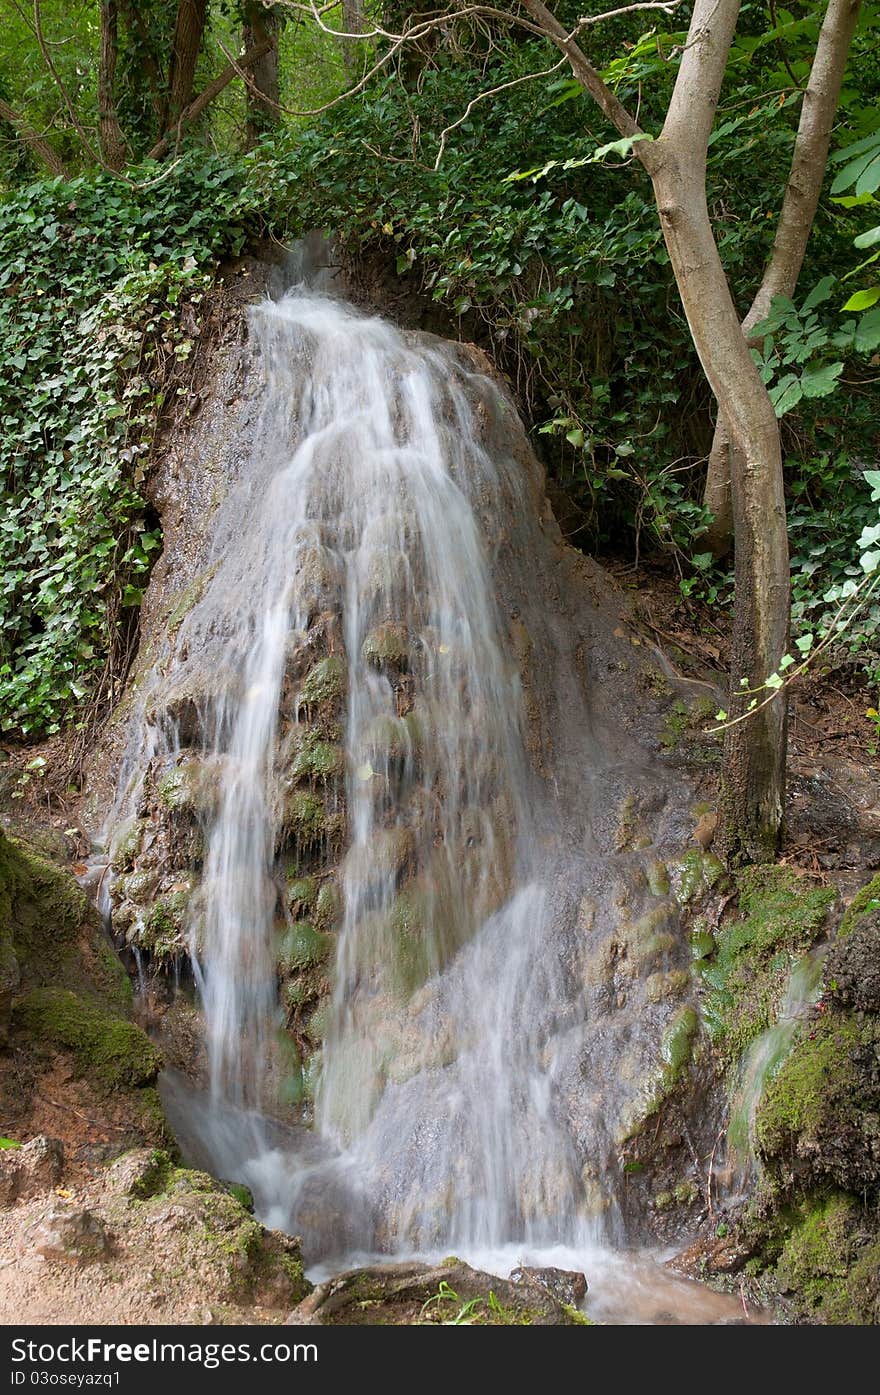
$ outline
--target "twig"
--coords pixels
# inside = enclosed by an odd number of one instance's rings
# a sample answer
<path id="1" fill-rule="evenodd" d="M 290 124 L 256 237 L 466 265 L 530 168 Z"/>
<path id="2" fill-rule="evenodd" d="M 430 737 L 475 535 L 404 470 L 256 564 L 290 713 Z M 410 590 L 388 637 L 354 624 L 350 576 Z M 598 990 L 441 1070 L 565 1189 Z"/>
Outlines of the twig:
<path id="1" fill-rule="evenodd" d="M 109 1129 L 121 1133 L 131 1133 L 130 1127 L 116 1125 L 107 1121 L 99 1121 L 83 1113 L 70 1105 L 60 1103 L 41 1093 L 40 1097 L 51 1106 L 63 1112 L 68 1112 L 99 1129 Z"/>

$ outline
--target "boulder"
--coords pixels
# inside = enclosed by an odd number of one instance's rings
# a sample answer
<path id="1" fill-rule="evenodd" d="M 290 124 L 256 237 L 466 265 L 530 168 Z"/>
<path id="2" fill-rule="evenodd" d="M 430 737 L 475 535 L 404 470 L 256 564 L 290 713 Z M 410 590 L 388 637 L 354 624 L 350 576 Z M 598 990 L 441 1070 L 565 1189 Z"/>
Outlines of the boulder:
<path id="1" fill-rule="evenodd" d="M 31 1197 L 58 1184 L 62 1176 L 64 1157 L 63 1144 L 58 1140 L 38 1135 L 22 1148 L 0 1150 L 0 1206 L 10 1206 L 17 1201 Z"/>

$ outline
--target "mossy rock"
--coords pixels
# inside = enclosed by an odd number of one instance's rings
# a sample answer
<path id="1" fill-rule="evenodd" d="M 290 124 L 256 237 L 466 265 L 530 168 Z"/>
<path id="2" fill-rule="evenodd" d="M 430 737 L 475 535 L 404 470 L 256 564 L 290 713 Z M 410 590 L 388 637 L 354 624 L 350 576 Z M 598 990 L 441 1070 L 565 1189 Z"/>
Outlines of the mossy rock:
<path id="1" fill-rule="evenodd" d="M 838 931 L 838 938 L 846 938 L 865 916 L 876 916 L 880 909 L 880 872 L 866 885 L 862 888 L 853 899 L 842 918 Z"/>
<path id="2" fill-rule="evenodd" d="M 291 973 L 323 963 L 330 955 L 333 945 L 333 938 L 319 931 L 309 921 L 298 921 L 285 934 L 279 947 L 278 956 L 279 967 L 283 973 Z"/>
<path id="3" fill-rule="evenodd" d="M 318 894 L 318 884 L 316 878 L 311 876 L 305 877 L 296 876 L 287 880 L 285 892 L 285 902 L 290 915 L 295 918 L 312 913 Z"/>
<path id="4" fill-rule="evenodd" d="M 295 781 L 317 783 L 325 783 L 336 778 L 345 771 L 345 754 L 341 747 L 323 740 L 319 734 L 308 729 L 302 736 L 290 768 L 290 776 Z"/>
<path id="5" fill-rule="evenodd" d="M 661 1040 L 661 1056 L 668 1073 L 668 1082 L 671 1086 L 676 1082 L 691 1059 L 694 1038 L 697 1032 L 699 1023 L 698 1015 L 693 1007 L 686 1006 L 676 1012 L 664 1030 Z"/>
<path id="6" fill-rule="evenodd" d="M 673 869 L 673 879 L 676 898 L 682 906 L 689 906 L 704 899 L 711 891 L 725 889 L 726 875 L 723 863 L 715 854 L 695 847 L 687 851 Z"/>
<path id="7" fill-rule="evenodd" d="M 6 985 L 6 1013 L 11 1005 L 11 994 L 61 982 L 90 998 L 110 1013 L 126 1014 L 131 1009 L 132 987 L 95 911 L 70 872 L 38 854 L 25 841 L 9 837 L 0 830 L 0 1020 L 3 1016 L 2 983 Z"/>
<path id="8" fill-rule="evenodd" d="M 737 873 L 740 918 L 728 922 L 716 933 L 717 949 L 714 961 L 700 968 L 709 991 L 701 1006 L 706 1028 L 726 1062 L 738 1060 L 753 1040 L 777 1020 L 793 964 L 820 938 L 836 894 L 834 889 L 815 885 L 785 866 L 752 867 Z"/>
<path id="9" fill-rule="evenodd" d="M 343 905 L 341 892 L 335 881 L 330 880 L 323 883 L 315 901 L 313 919 L 317 928 L 324 932 L 330 932 L 336 930 L 341 922 Z"/>
<path id="10" fill-rule="evenodd" d="M 871 1218 L 858 1198 L 837 1191 L 802 1202 L 784 1217 L 785 1238 L 773 1277 L 796 1321 L 840 1325 L 877 1325 L 880 1321 L 880 1239 L 866 1240 L 872 1228 Z"/>
<path id="11" fill-rule="evenodd" d="M 17 1000 L 13 1010 L 13 1029 L 45 1045 L 71 1052 L 79 1074 L 109 1090 L 121 1087 L 140 1087 L 154 1084 L 162 1065 L 162 1055 L 142 1030 L 133 1023 L 108 1014 L 69 990 L 47 987 L 36 990 Z"/>
<path id="12" fill-rule="evenodd" d="M 139 907 L 149 902 L 158 884 L 159 874 L 156 869 L 150 868 L 141 871 L 136 871 L 119 880 L 114 889 L 114 895 L 129 900 Z"/>
<path id="13" fill-rule="evenodd" d="M 343 658 L 338 655 L 328 655 L 313 666 L 306 678 L 298 697 L 298 707 L 314 708 L 338 702 L 344 695 L 346 690 L 346 666 Z"/>
<path id="14" fill-rule="evenodd" d="M 650 975 L 645 982 L 645 992 L 648 1003 L 657 1003 L 681 997 L 689 990 L 691 983 L 690 974 L 684 970 L 673 970 L 665 972 L 657 972 Z"/>
<path id="15" fill-rule="evenodd" d="M 192 895 L 191 887 L 169 892 L 155 901 L 143 920 L 138 938 L 140 945 L 150 951 L 158 961 L 178 953 L 184 944 L 188 909 Z"/>
<path id="16" fill-rule="evenodd" d="M 833 1183 L 856 1193 L 880 1181 L 880 1023 L 875 1017 L 848 1015 L 833 1011 L 816 1016 L 807 1031 L 803 1029 L 792 1051 L 766 1089 L 756 1112 L 756 1137 L 759 1156 L 770 1177 L 785 1187 Z"/>
<path id="17" fill-rule="evenodd" d="M 210 817 L 219 808 L 222 792 L 222 771 L 219 759 L 190 756 L 183 758 L 162 777 L 157 786 L 157 794 L 162 804 L 169 810 L 182 815 Z"/>
<path id="18" fill-rule="evenodd" d="M 133 870 L 147 827 L 147 821 L 143 819 L 134 819 L 122 824 L 114 832 L 110 845 L 110 863 L 113 870 L 118 873 L 122 873 Z"/>
<path id="19" fill-rule="evenodd" d="M 331 844 L 341 835 L 344 819 L 341 813 L 331 813 L 324 799 L 313 790 L 297 789 L 290 793 L 285 801 L 283 820 L 283 831 L 286 837 L 291 838 L 301 848 L 313 847 L 322 843 Z"/>
<path id="20" fill-rule="evenodd" d="M 362 646 L 362 657 L 369 666 L 381 671 L 393 670 L 402 671 L 409 667 L 410 642 L 408 630 L 401 624 L 386 622 L 376 627 L 367 634 Z"/>
<path id="21" fill-rule="evenodd" d="M 164 1189 L 140 1203 L 142 1217 L 161 1223 L 169 1214 L 169 1206 L 184 1223 L 177 1222 L 184 1254 L 191 1248 L 190 1266 L 195 1274 L 209 1273 L 211 1288 L 224 1301 L 254 1304 L 286 1312 L 312 1290 L 305 1277 L 298 1242 L 273 1231 L 268 1231 L 249 1213 L 247 1189 L 234 1184 L 219 1182 L 201 1171 L 177 1168 L 170 1173 Z"/>

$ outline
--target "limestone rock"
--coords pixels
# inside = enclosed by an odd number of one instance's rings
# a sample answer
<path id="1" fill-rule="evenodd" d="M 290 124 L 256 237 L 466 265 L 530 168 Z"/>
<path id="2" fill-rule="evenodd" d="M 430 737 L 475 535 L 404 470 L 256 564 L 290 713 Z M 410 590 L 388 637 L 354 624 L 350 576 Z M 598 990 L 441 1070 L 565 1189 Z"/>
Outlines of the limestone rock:
<path id="1" fill-rule="evenodd" d="M 582 1275 L 570 1275 L 554 1270 L 523 1270 L 517 1283 L 482 1272 L 453 1257 L 436 1265 L 404 1263 L 347 1271 L 317 1286 L 289 1315 L 289 1324 L 340 1325 L 371 1324 L 570 1325 L 580 1320 L 547 1285 L 568 1280 L 574 1292 L 578 1278 L 587 1289 Z M 537 1274 L 563 1276 L 556 1280 L 535 1278 Z"/>
<path id="2" fill-rule="evenodd" d="M 57 1210 L 50 1211 L 28 1231 L 26 1237 L 29 1249 L 49 1261 L 80 1266 L 108 1258 L 112 1248 L 110 1235 L 103 1221 L 90 1210 Z"/>
<path id="3" fill-rule="evenodd" d="M 0 1205 L 7 1206 L 57 1185 L 61 1178 L 64 1158 L 63 1145 L 59 1140 L 39 1135 L 20 1149 L 5 1149 L 0 1152 Z"/>
<path id="4" fill-rule="evenodd" d="M 550 1266 L 546 1267 L 521 1267 L 514 1270 L 509 1277 L 512 1283 L 538 1283 L 561 1303 L 576 1306 L 585 1298 L 588 1286 L 584 1274 L 577 1271 L 569 1271 Z"/>

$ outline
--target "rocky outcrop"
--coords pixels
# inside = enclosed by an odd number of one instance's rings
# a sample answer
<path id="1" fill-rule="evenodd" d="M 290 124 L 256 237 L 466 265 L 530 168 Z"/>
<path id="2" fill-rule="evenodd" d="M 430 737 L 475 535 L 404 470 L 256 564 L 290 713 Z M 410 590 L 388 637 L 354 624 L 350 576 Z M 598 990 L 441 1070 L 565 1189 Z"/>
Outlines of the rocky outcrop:
<path id="1" fill-rule="evenodd" d="M 562 1271 L 521 1270 L 508 1281 L 478 1270 L 453 1257 L 434 1265 L 399 1264 L 347 1271 L 317 1286 L 288 1317 L 291 1324 L 337 1325 L 382 1325 L 419 1324 L 504 1326 L 585 1324 L 589 1321 L 572 1303 L 576 1293 L 583 1297 L 587 1287 L 582 1275 L 567 1275 L 567 1283 L 560 1284 Z M 559 1298 L 553 1290 L 560 1288 L 572 1297 Z"/>

